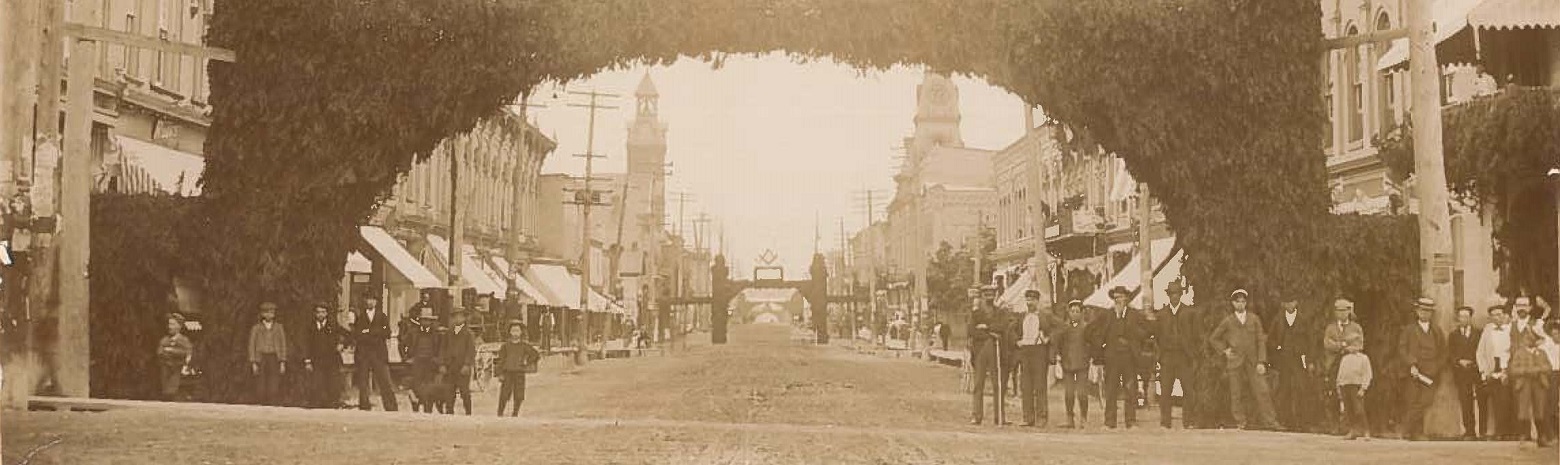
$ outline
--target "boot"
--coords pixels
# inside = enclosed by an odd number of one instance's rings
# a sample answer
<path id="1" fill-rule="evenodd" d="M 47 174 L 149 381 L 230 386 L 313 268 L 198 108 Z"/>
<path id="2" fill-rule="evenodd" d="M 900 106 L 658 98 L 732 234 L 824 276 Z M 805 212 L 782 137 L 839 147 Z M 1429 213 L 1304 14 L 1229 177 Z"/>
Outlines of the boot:
<path id="1" fill-rule="evenodd" d="M 1065 429 L 1076 429 L 1076 425 L 1074 415 L 1068 413 L 1067 421 L 1065 425 Z"/>

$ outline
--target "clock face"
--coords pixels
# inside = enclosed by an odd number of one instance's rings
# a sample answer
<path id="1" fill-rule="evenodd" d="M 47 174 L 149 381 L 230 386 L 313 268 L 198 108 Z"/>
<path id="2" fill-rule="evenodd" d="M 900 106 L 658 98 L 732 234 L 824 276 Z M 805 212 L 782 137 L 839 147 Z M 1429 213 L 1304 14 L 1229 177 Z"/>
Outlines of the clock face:
<path id="1" fill-rule="evenodd" d="M 934 105 L 944 105 L 948 103 L 951 98 L 951 96 L 947 89 L 941 87 L 937 87 L 929 90 L 928 95 L 930 102 Z"/>

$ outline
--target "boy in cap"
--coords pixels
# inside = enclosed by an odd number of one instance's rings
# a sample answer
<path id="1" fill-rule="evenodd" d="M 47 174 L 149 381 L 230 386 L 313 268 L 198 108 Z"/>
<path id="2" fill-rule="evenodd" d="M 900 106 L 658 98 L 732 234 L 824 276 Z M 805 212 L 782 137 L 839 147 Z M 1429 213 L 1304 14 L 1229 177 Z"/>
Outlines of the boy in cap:
<path id="1" fill-rule="evenodd" d="M 1260 317 L 1248 309 L 1248 292 L 1238 288 L 1230 294 L 1233 312 L 1224 318 L 1210 337 L 1210 345 L 1224 354 L 1226 375 L 1229 383 L 1230 395 L 1230 408 L 1238 426 L 1244 429 L 1250 427 L 1245 406 L 1247 396 L 1255 398 L 1256 429 L 1276 430 L 1277 424 L 1269 391 L 1265 378 L 1267 370 L 1266 337 Z"/>
<path id="2" fill-rule="evenodd" d="M 453 389 L 453 395 L 461 398 L 465 414 L 469 416 L 471 412 L 471 400 L 470 385 L 476 354 L 476 347 L 480 342 L 480 338 L 467 324 L 467 312 L 463 309 L 456 309 L 451 314 L 451 329 L 444 338 L 443 355 L 444 362 L 440 369 L 441 373 L 445 373 Z M 453 414 L 453 406 L 444 413 Z"/>
<path id="3" fill-rule="evenodd" d="M 1055 362 L 1062 367 L 1062 376 L 1061 381 L 1065 386 L 1065 395 L 1067 418 L 1066 428 L 1081 428 L 1088 418 L 1088 373 L 1090 362 L 1089 349 L 1085 337 L 1087 322 L 1083 316 L 1082 301 L 1073 299 L 1067 305 L 1067 322 L 1056 329 L 1053 338 L 1052 348 L 1055 355 Z M 1080 415 L 1081 422 L 1075 422 L 1075 404 Z"/>
<path id="4" fill-rule="evenodd" d="M 513 409 L 510 416 L 516 416 L 525 397 L 527 373 L 535 371 L 537 361 L 540 357 L 538 351 L 524 338 L 525 330 L 523 323 L 519 320 L 511 320 L 506 327 L 507 339 L 498 351 L 495 362 L 501 382 L 497 416 L 502 416 L 508 402 L 513 399 Z"/>
<path id="5" fill-rule="evenodd" d="M 1354 374 L 1348 377 L 1342 376 L 1341 359 L 1351 354 L 1363 354 L 1365 338 L 1362 327 L 1353 321 L 1354 303 L 1346 299 L 1340 298 L 1334 302 L 1333 320 L 1326 325 L 1323 331 L 1322 373 L 1328 384 L 1341 388 L 1350 382 L 1344 378 L 1351 378 L 1355 381 L 1361 381 L 1361 377 L 1356 366 Z M 1358 409 L 1351 411 L 1348 402 L 1352 400 L 1341 390 L 1329 391 L 1328 413 L 1336 414 L 1339 403 L 1343 403 L 1344 413 L 1337 425 L 1341 429 L 1348 427 L 1355 438 L 1363 435 L 1368 431 L 1363 424 L 1357 425 L 1353 424 L 1349 414 L 1363 412 Z M 1362 382 L 1359 389 L 1347 394 L 1358 394 L 1368 388 L 1369 382 Z M 1362 408 L 1363 404 L 1353 406 Z"/>
<path id="6" fill-rule="evenodd" d="M 1400 331 L 1398 339 L 1398 357 L 1409 370 L 1405 389 L 1408 405 L 1403 421 L 1404 431 L 1409 440 L 1424 440 L 1424 416 L 1434 400 L 1435 384 L 1440 381 L 1440 375 L 1447 359 L 1444 333 L 1431 322 L 1435 309 L 1435 300 L 1422 296 L 1415 303 L 1416 321 L 1406 326 Z"/>
<path id="7" fill-rule="evenodd" d="M 263 405 L 280 405 L 280 377 L 286 373 L 286 366 L 288 342 L 284 328 L 280 323 L 275 321 L 277 305 L 271 302 L 265 302 L 260 305 L 260 319 L 251 329 L 248 351 L 248 357 L 254 374 L 258 380 L 256 398 Z"/>

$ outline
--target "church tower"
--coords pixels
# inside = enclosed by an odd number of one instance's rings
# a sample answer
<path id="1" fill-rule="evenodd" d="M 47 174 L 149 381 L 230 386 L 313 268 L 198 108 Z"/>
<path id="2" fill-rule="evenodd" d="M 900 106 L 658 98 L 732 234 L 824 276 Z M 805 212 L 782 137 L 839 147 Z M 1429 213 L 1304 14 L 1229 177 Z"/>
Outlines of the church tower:
<path id="1" fill-rule="evenodd" d="M 640 82 L 635 92 L 636 106 L 626 143 L 628 191 L 624 201 L 622 246 L 624 254 L 635 255 L 640 259 L 628 259 L 621 273 L 654 273 L 661 239 L 662 221 L 665 217 L 666 163 L 666 137 L 667 125 L 659 119 L 658 106 L 659 94 L 648 72 Z"/>
<path id="2" fill-rule="evenodd" d="M 915 128 L 911 150 L 924 154 L 933 146 L 956 147 L 964 147 L 960 131 L 959 92 L 953 81 L 945 75 L 927 71 L 924 75 L 923 82 L 917 86 L 917 111 L 914 118 Z"/>

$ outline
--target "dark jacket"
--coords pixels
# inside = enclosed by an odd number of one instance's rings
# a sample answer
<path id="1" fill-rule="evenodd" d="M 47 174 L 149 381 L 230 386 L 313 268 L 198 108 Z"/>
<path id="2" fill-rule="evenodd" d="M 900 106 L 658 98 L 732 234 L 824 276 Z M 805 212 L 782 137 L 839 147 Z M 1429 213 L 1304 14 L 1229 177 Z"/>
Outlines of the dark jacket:
<path id="1" fill-rule="evenodd" d="M 1463 336 L 1460 328 L 1453 330 L 1447 339 L 1447 344 L 1449 363 L 1455 366 L 1458 360 L 1467 360 L 1473 362 L 1477 362 L 1477 349 L 1481 342 L 1482 336 L 1482 328 L 1475 326 L 1470 328 L 1470 333 L 1468 337 Z M 1476 363 L 1470 369 L 1477 371 Z"/>
<path id="2" fill-rule="evenodd" d="M 1402 327 L 1399 332 L 1398 339 L 1398 356 L 1402 363 L 1403 375 L 1408 376 L 1412 368 L 1417 367 L 1420 373 L 1432 379 L 1437 379 L 1446 365 L 1447 358 L 1446 339 L 1440 329 L 1431 322 L 1428 333 L 1424 332 L 1416 321 Z"/>
<path id="3" fill-rule="evenodd" d="M 443 337 L 441 355 L 445 364 L 449 369 L 454 370 L 475 365 L 476 347 L 480 340 L 469 323 L 458 332 L 453 329 Z"/>
<path id="4" fill-rule="evenodd" d="M 1215 350 L 1222 352 L 1226 349 L 1233 349 L 1233 355 L 1226 357 L 1228 368 L 1236 368 L 1253 364 L 1267 364 L 1266 338 L 1261 319 L 1256 313 L 1248 310 L 1246 314 L 1246 321 L 1243 325 L 1233 312 L 1224 318 L 1211 335 L 1209 341 Z"/>
<path id="5" fill-rule="evenodd" d="M 1317 346 L 1322 338 L 1311 314 L 1304 312 L 1297 312 L 1295 323 L 1290 326 L 1283 312 L 1279 312 L 1267 326 L 1267 342 L 1268 358 L 1274 367 L 1281 371 L 1303 370 L 1302 357 L 1304 357 L 1305 367 L 1319 363 Z"/>
<path id="6" fill-rule="evenodd" d="M 1147 322 L 1139 311 L 1128 308 L 1120 318 L 1114 309 L 1108 309 L 1097 317 L 1089 326 L 1086 338 L 1092 352 L 1091 356 L 1095 363 L 1129 367 L 1136 366 L 1143 342 L 1148 336 Z"/>
<path id="7" fill-rule="evenodd" d="M 337 345 L 345 343 L 345 331 L 333 319 L 327 318 L 322 327 L 315 321 L 310 321 L 304 326 L 303 337 L 301 344 L 303 360 L 319 366 L 339 366 L 342 361 Z"/>
<path id="8" fill-rule="evenodd" d="M 403 361 L 441 364 L 442 360 L 443 339 L 439 328 L 417 326 L 402 335 L 401 353 Z"/>
<path id="9" fill-rule="evenodd" d="M 534 366 L 541 355 L 530 343 L 523 342 L 505 342 L 498 351 L 495 362 L 500 373 L 524 373 L 527 366 Z"/>
<path id="10" fill-rule="evenodd" d="M 1063 323 L 1056 329 L 1052 339 L 1052 353 L 1060 359 L 1060 363 L 1065 371 L 1077 371 L 1087 369 L 1090 361 L 1090 351 L 1086 336 L 1087 323 L 1081 321 L 1074 323 Z"/>
<path id="11" fill-rule="evenodd" d="M 386 345 L 391 333 L 388 313 L 381 311 L 377 312 L 376 318 L 370 323 L 365 312 L 360 310 L 355 313 L 355 318 L 352 325 L 352 334 L 351 339 L 355 347 L 354 362 L 360 364 L 365 361 L 383 363 L 388 363 L 388 351 Z"/>
<path id="12" fill-rule="evenodd" d="M 1191 305 L 1183 305 L 1173 315 L 1168 305 L 1164 305 L 1156 314 L 1156 320 L 1149 326 L 1157 341 L 1160 360 L 1173 359 L 1184 361 L 1197 360 L 1201 353 L 1204 339 L 1201 332 L 1198 309 Z"/>

